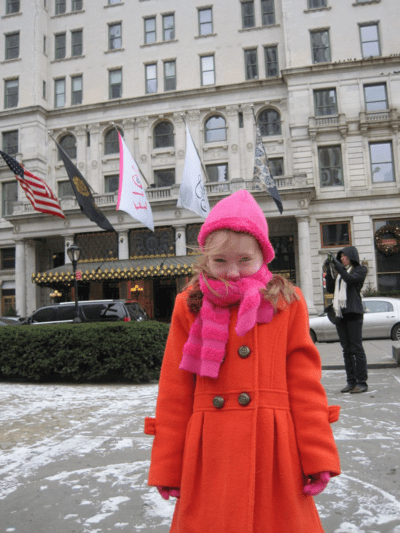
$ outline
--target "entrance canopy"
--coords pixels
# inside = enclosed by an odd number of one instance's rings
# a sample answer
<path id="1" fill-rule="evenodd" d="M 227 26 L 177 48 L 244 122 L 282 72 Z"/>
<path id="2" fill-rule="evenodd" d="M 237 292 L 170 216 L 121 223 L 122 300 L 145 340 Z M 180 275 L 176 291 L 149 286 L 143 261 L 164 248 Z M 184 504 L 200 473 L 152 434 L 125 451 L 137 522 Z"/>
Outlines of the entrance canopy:
<path id="1" fill-rule="evenodd" d="M 160 278 L 165 277 L 190 276 L 194 274 L 192 267 L 196 259 L 196 256 L 174 256 L 172 257 L 139 259 L 137 260 L 122 260 L 99 262 L 94 262 L 78 263 L 76 268 L 82 272 L 82 281 L 126 281 L 138 279 Z M 42 286 L 53 287 L 58 284 L 69 284 L 74 281 L 72 264 L 68 264 L 44 272 L 40 272 L 32 274 L 32 282 Z"/>

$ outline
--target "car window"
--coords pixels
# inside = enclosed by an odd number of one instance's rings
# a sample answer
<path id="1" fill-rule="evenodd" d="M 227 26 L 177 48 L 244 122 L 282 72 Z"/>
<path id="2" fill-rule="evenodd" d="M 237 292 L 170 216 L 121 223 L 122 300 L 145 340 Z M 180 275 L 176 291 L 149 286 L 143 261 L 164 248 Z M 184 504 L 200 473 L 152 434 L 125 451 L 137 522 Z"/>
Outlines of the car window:
<path id="1" fill-rule="evenodd" d="M 52 307 L 47 307 L 49 308 L 44 308 L 40 309 L 33 314 L 32 317 L 32 321 L 33 323 L 40 322 L 51 322 L 56 320 L 56 308 Z"/>
<path id="2" fill-rule="evenodd" d="M 393 311 L 393 306 L 390 302 L 382 301 L 364 301 L 363 303 L 364 309 L 366 313 L 370 313 L 389 312 Z"/>
<path id="3" fill-rule="evenodd" d="M 124 309 L 122 305 L 118 303 L 98 303 L 94 304 L 87 304 L 82 306 L 82 311 L 87 320 L 102 321 L 113 321 L 122 320 L 126 316 Z"/>
<path id="4" fill-rule="evenodd" d="M 126 306 L 130 315 L 131 319 L 136 321 L 141 318 L 146 318 L 146 314 L 141 306 L 137 303 L 127 303 Z"/>
<path id="5" fill-rule="evenodd" d="M 75 317 L 75 305 L 69 305 L 65 306 L 63 305 L 59 307 L 58 308 L 58 313 L 57 320 L 62 321 L 73 320 Z"/>

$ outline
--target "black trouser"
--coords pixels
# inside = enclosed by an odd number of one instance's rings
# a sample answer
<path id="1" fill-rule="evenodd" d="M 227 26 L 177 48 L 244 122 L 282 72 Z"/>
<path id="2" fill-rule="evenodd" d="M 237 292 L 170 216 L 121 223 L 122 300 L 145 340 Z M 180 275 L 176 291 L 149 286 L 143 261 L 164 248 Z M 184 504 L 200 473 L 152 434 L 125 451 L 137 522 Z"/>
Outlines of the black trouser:
<path id="1" fill-rule="evenodd" d="M 362 343 L 362 335 L 363 315 L 356 313 L 345 313 L 341 321 L 336 326 L 343 352 L 347 381 L 350 385 L 354 385 L 366 386 L 368 377 L 367 372 L 367 362 Z"/>

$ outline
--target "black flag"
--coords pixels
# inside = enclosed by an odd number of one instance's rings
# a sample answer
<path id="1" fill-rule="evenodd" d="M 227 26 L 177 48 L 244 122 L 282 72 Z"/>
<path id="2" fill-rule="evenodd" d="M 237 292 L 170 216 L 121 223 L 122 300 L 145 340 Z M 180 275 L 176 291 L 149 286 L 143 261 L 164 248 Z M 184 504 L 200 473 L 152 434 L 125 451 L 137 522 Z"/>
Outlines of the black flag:
<path id="1" fill-rule="evenodd" d="M 98 208 L 90 191 L 89 185 L 82 175 L 59 144 L 55 140 L 60 156 L 63 161 L 65 167 L 78 203 L 83 214 L 87 216 L 92 221 L 96 223 L 102 229 L 110 231 L 115 231 L 111 224 L 102 212 Z"/>
<path id="2" fill-rule="evenodd" d="M 269 170 L 268 161 L 258 126 L 257 125 L 256 134 L 255 161 L 255 165 L 253 175 L 253 183 L 259 184 L 261 188 L 266 189 L 274 200 L 281 215 L 283 211 L 282 202 L 274 179 Z"/>

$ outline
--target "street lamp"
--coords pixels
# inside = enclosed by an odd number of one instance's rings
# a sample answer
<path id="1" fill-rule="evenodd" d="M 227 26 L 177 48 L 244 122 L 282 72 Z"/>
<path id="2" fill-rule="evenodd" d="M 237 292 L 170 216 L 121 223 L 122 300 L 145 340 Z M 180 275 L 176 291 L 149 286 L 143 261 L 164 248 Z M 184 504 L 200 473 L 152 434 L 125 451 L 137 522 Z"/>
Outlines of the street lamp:
<path id="1" fill-rule="evenodd" d="M 76 266 L 81 254 L 81 249 L 77 245 L 73 244 L 67 248 L 67 253 L 69 258 L 72 263 L 73 267 L 74 282 L 75 300 L 75 317 L 74 321 L 79 321 L 78 302 L 78 288 L 76 276 Z"/>

